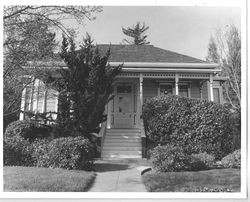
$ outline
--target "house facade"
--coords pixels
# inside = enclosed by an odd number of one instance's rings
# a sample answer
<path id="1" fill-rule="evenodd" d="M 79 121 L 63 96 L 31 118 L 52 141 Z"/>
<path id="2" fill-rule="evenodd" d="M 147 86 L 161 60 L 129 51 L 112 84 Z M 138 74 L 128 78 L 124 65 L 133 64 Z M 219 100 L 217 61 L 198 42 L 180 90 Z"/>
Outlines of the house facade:
<path id="1" fill-rule="evenodd" d="M 213 64 L 191 57 L 170 51 L 158 48 L 151 45 L 112 45 L 109 63 L 112 67 L 123 63 L 122 73 L 118 75 L 115 82 L 114 97 L 106 107 L 107 121 L 102 124 L 100 132 L 97 135 L 100 141 L 99 148 L 99 157 L 108 158 L 140 158 L 145 156 L 145 149 L 146 145 L 145 138 L 145 132 L 141 118 L 142 110 L 142 106 L 146 99 L 157 96 L 169 94 L 199 99 L 204 99 L 223 104 L 222 85 L 225 78 L 218 77 L 219 69 L 217 64 Z M 49 112 L 57 112 L 57 92 L 51 89 L 46 89 L 41 81 L 35 79 L 32 84 L 23 91 L 22 102 L 22 111 Z M 42 66 L 50 68 L 60 68 L 65 66 L 62 61 L 56 61 L 51 64 L 51 62 L 43 62 Z M 109 49 L 109 45 L 97 45 L 102 53 Z M 20 113 L 20 119 L 25 119 L 24 114 Z M 56 118 L 56 114 L 52 114 L 53 118 Z"/>

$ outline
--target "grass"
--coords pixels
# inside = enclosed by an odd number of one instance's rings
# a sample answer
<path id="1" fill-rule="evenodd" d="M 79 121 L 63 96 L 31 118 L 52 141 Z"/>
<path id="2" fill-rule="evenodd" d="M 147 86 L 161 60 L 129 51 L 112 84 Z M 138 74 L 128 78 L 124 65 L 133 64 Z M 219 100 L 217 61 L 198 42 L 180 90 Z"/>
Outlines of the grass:
<path id="1" fill-rule="evenodd" d="M 55 169 L 47 168 L 23 167 L 15 166 L 17 167 L 4 167 L 3 171 L 4 177 L 3 175 L 4 181 L 4 191 L 27 192 L 81 192 L 86 191 L 90 187 L 94 180 L 96 175 L 95 173 L 78 170 Z"/>
<path id="2" fill-rule="evenodd" d="M 143 183 L 145 184 L 146 188 L 149 192 L 192 192 L 198 189 L 202 189 L 205 187 L 209 189 L 229 189 L 233 192 L 240 192 L 240 169 L 214 169 L 212 170 L 201 171 L 195 172 L 176 172 L 158 173 L 154 172 L 146 173 L 142 176 Z"/>

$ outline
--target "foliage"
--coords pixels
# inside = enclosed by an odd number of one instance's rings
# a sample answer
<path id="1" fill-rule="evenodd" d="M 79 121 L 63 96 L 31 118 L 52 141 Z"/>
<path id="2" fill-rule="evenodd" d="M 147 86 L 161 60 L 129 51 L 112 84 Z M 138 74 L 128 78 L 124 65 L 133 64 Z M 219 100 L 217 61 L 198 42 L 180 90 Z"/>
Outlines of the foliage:
<path id="1" fill-rule="evenodd" d="M 207 61 L 219 63 L 222 69 L 222 76 L 226 76 L 230 78 L 225 82 L 223 86 L 224 94 L 225 99 L 229 102 L 232 107 L 240 110 L 241 104 L 241 35 L 239 30 L 233 25 L 227 27 L 227 29 L 223 30 L 218 30 L 215 37 L 211 37 L 208 48 L 208 52 Z"/>
<path id="2" fill-rule="evenodd" d="M 25 140 L 23 137 L 19 136 L 13 136 L 5 139 L 3 145 L 3 153 L 4 165 L 7 166 L 32 166 L 34 165 L 34 161 L 32 157 L 32 148 L 28 140 Z"/>
<path id="3" fill-rule="evenodd" d="M 177 147 L 170 144 L 168 145 L 162 146 L 158 146 L 151 150 L 151 158 L 150 160 L 154 169 L 160 172 L 172 172 L 176 171 L 177 172 L 181 171 L 188 170 L 188 168 L 189 160 L 190 160 L 188 155 L 186 155 L 181 147 Z"/>
<path id="4" fill-rule="evenodd" d="M 231 110 L 230 119 L 230 124 L 232 125 L 233 141 L 233 150 L 237 150 L 241 148 L 241 112 L 238 110 Z"/>
<path id="5" fill-rule="evenodd" d="M 122 27 L 122 31 L 125 35 L 133 38 L 133 41 L 129 41 L 126 39 L 123 40 L 124 43 L 138 45 L 146 45 L 150 43 L 146 41 L 147 35 L 145 35 L 145 33 L 149 28 L 147 25 L 146 27 L 144 22 L 141 26 L 140 22 L 136 22 L 138 23 L 136 25 L 131 27 L 125 28 Z"/>
<path id="6" fill-rule="evenodd" d="M 4 112 L 3 110 L 4 118 L 4 129 L 11 122 L 18 119 L 18 116 L 20 112 L 20 107 L 22 92 L 25 87 L 30 84 L 31 80 L 24 80 L 22 75 L 32 75 L 35 77 L 39 74 L 40 70 L 36 66 L 30 71 L 22 67 L 27 64 L 28 61 L 44 59 L 53 55 L 53 52 L 57 44 L 55 41 L 55 34 L 53 33 L 59 30 L 69 37 L 71 32 L 64 26 L 66 19 L 75 19 L 78 23 L 82 23 L 85 18 L 93 21 L 92 14 L 95 13 L 100 12 L 102 8 L 97 6 L 92 7 L 76 6 L 44 6 L 18 5 L 16 6 L 4 6 L 3 14 L 4 36 L 4 41 L 3 45 L 4 55 L 3 65 L 4 69 L 3 74 Z"/>
<path id="7" fill-rule="evenodd" d="M 50 128 L 45 126 L 39 125 L 35 122 L 30 120 L 17 120 L 19 121 L 15 121 L 9 124 L 5 132 L 5 138 L 14 137 L 21 137 L 25 139 L 25 140 L 32 141 L 37 138 L 46 138 L 50 136 Z"/>
<path id="8" fill-rule="evenodd" d="M 221 163 L 224 168 L 241 168 L 241 151 L 239 150 L 237 150 L 232 153 L 222 158 Z"/>
<path id="9" fill-rule="evenodd" d="M 187 190 L 185 191 L 196 192 L 232 192 L 232 190 L 228 188 L 224 187 L 217 187 L 213 188 L 205 187 L 199 187 L 201 188 L 196 188 L 191 190 Z"/>
<path id="10" fill-rule="evenodd" d="M 142 115 L 146 132 L 147 138 L 153 142 L 157 142 L 163 145 L 169 143 L 183 148 L 187 154 L 200 153 L 206 152 L 215 156 L 216 159 L 219 159 L 232 151 L 232 126 L 229 121 L 230 112 L 229 109 L 220 104 L 219 104 L 205 100 L 192 99 L 178 96 L 160 96 L 162 97 L 157 97 L 147 100 L 143 107 L 143 113 Z"/>
<path id="11" fill-rule="evenodd" d="M 6 126 L 10 121 L 18 119 L 18 116 L 20 112 L 21 100 L 22 93 L 23 89 L 32 83 L 33 79 L 24 78 L 23 75 L 32 75 L 36 77 L 40 74 L 40 70 L 37 68 L 32 69 L 28 71 L 28 70 L 22 67 L 26 64 L 28 60 L 40 59 L 47 57 L 52 56 L 56 45 L 55 40 L 55 34 L 50 32 L 48 26 L 41 21 L 41 19 L 37 18 L 30 23 L 27 23 L 22 26 L 13 26 L 4 31 L 8 32 L 5 37 L 4 48 L 4 70 L 3 74 L 4 82 L 4 122 Z"/>
<path id="12" fill-rule="evenodd" d="M 87 169 L 91 168 L 93 162 L 94 152 L 94 148 L 91 142 L 85 138 L 78 136 L 80 137 L 71 137 L 57 138 L 49 142 L 46 140 L 41 140 L 33 142 L 33 158 L 36 159 L 36 165 L 39 167 L 66 168 L 64 169 Z"/>
<path id="13" fill-rule="evenodd" d="M 213 155 L 207 154 L 205 151 L 204 153 L 194 154 L 190 155 L 194 158 L 199 160 L 198 161 L 202 162 L 200 163 L 204 165 L 203 169 L 213 168 L 215 163 L 215 157 Z M 200 168 L 199 170 L 201 170 Z"/>
<path id="14" fill-rule="evenodd" d="M 88 34 L 80 50 L 76 50 L 73 40 L 68 40 L 64 36 L 62 45 L 61 56 L 67 65 L 68 69 L 60 69 L 61 78 L 53 78 L 51 75 L 44 79 L 50 85 L 59 91 L 58 108 L 57 128 L 61 128 L 62 136 L 67 135 L 78 136 L 83 135 L 88 138 L 90 138 L 90 133 L 95 132 L 99 129 L 99 124 L 107 119 L 104 113 L 105 107 L 111 98 L 111 95 L 113 91 L 113 85 L 115 78 L 121 71 L 121 66 L 112 67 L 107 64 L 110 54 L 110 48 L 103 57 L 100 55 L 98 47 L 92 45 L 92 40 Z"/>

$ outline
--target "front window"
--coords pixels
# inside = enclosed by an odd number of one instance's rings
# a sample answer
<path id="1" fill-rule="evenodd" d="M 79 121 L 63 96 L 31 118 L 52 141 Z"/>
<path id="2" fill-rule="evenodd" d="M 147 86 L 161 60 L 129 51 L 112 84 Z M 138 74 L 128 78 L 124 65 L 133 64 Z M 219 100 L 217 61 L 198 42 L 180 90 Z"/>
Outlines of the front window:
<path id="1" fill-rule="evenodd" d="M 172 95 L 173 93 L 173 86 L 170 84 L 161 84 L 160 87 L 160 96 L 165 95 Z"/>
<path id="2" fill-rule="evenodd" d="M 219 88 L 213 88 L 214 102 L 219 103 L 220 103 L 220 99 Z"/>
<path id="3" fill-rule="evenodd" d="M 179 96 L 185 97 L 189 97 L 189 94 L 188 85 L 184 84 L 186 85 L 180 84 L 179 87 Z"/>

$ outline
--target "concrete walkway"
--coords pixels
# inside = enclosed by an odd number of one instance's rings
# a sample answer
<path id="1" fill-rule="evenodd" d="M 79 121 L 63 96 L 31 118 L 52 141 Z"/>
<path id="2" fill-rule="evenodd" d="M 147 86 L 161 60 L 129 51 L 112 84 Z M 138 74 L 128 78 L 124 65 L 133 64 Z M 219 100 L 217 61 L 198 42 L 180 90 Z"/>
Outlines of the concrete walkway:
<path id="1" fill-rule="evenodd" d="M 146 192 L 145 186 L 143 184 L 141 178 L 141 171 L 149 167 L 147 161 L 139 159 L 140 160 L 125 159 L 127 160 L 99 160 L 95 162 L 94 168 L 97 174 L 95 181 L 91 188 L 90 187 L 89 192 Z"/>

